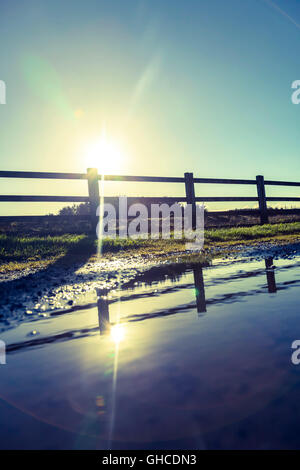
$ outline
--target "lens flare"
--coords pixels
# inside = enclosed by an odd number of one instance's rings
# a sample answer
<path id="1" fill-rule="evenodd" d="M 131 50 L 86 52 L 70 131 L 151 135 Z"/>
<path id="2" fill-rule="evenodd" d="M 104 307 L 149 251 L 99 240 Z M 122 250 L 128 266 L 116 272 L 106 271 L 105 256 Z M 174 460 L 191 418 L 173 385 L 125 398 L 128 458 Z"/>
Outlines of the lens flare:
<path id="1" fill-rule="evenodd" d="M 120 167 L 124 158 L 124 153 L 118 143 L 107 136 L 104 131 L 101 136 L 90 143 L 86 147 L 85 152 L 86 166 L 89 167 L 97 168 L 100 174 L 114 174 Z"/>
<path id="2" fill-rule="evenodd" d="M 121 324 L 117 324 L 113 326 L 112 326 L 110 334 L 111 338 L 115 344 L 119 344 L 120 342 L 124 340 L 125 334 L 125 330 L 123 325 Z"/>

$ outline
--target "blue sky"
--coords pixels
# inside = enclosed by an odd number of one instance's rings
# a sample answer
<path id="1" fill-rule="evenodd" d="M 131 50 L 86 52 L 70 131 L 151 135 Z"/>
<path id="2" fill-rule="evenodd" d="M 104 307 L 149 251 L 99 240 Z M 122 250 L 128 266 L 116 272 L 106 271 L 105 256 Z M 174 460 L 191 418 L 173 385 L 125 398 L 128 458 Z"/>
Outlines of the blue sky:
<path id="1" fill-rule="evenodd" d="M 105 172 L 112 173 L 179 176 L 189 170 L 202 177 L 254 178 L 256 174 L 263 174 L 269 179 L 300 180 L 299 138 L 300 132 L 300 106 L 291 104 L 291 83 L 300 77 L 298 52 L 300 37 L 300 6 L 297 0 L 197 0 L 177 1 L 173 0 L 49 1 L 0 1 L 1 64 L 0 79 L 7 83 L 7 104 L 0 106 L 1 137 L 0 142 L 0 166 L 2 170 L 84 171 L 90 164 L 86 155 L 86 147 L 99 136 L 104 126 L 109 138 L 120 151 L 121 159 L 105 158 Z M 1 180 L 1 194 L 85 194 L 86 188 L 78 183 L 15 181 Z M 182 193 L 183 188 L 144 186 L 128 187 L 129 194 L 165 195 Z M 225 187 L 227 195 L 255 195 L 255 188 Z M 198 194 L 224 194 L 224 187 L 209 186 L 198 188 Z M 1 213 L 20 213 L 20 207 L 13 204 L 1 204 Z M 33 209 L 24 205 L 23 213 L 41 213 L 46 209 L 38 204 Z M 127 186 L 107 190 L 120 194 L 127 192 Z M 298 195 L 291 187 L 287 193 Z M 281 188 L 281 195 L 288 194 Z"/>

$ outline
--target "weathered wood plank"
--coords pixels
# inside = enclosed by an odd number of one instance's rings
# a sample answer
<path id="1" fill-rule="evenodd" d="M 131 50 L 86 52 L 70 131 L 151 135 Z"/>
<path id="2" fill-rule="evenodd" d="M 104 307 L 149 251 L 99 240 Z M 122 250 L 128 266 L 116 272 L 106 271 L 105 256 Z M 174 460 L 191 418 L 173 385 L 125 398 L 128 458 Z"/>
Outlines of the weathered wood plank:
<path id="1" fill-rule="evenodd" d="M 80 215 L 39 215 L 5 216 L 0 216 L 0 223 L 11 222 L 31 222 L 47 220 L 60 221 L 65 221 L 90 220 L 90 214 L 82 214 Z M 206 211 L 205 216 L 226 216 L 243 215 L 247 216 L 251 215 L 255 216 L 259 215 L 259 209 L 251 209 L 247 210 L 243 209 L 233 209 L 235 210 L 219 211 Z M 300 209 L 295 208 L 293 209 L 278 209 L 268 208 L 268 214 L 272 216 L 284 214 L 300 214 Z M 128 217 L 128 220 L 134 219 L 133 215 L 132 217 Z"/>
<path id="2" fill-rule="evenodd" d="M 157 182 L 178 183 L 184 183 L 185 179 L 181 177 L 168 177 L 146 176 L 134 176 L 114 175 L 104 175 L 104 180 L 106 181 L 135 182 Z M 103 179 L 102 175 L 99 175 L 99 180 Z"/>
<path id="3" fill-rule="evenodd" d="M 196 202 L 234 202 L 253 201 L 258 201 L 258 197 L 197 197 L 195 198 Z"/>
<path id="4" fill-rule="evenodd" d="M 228 179 L 210 178 L 194 178 L 194 183 L 200 183 L 219 184 L 237 184 L 254 185 L 256 184 L 256 180 L 233 179 Z"/>
<path id="5" fill-rule="evenodd" d="M 87 179 L 87 173 L 68 173 L 46 172 L 40 172 L 20 171 L 0 171 L 0 178 L 21 178 L 44 179 Z"/>
<path id="6" fill-rule="evenodd" d="M 194 182 L 193 173 L 186 172 L 184 175 L 185 179 L 185 184 L 186 198 L 187 204 L 191 204 L 192 206 L 192 219 L 191 224 L 193 229 L 197 228 L 196 227 L 196 204 L 195 193 Z"/>
<path id="7" fill-rule="evenodd" d="M 267 207 L 265 189 L 264 182 L 264 178 L 261 174 L 256 176 L 257 187 L 257 191 L 259 203 L 260 216 L 260 220 L 262 225 L 268 223 L 268 214 Z"/>
<path id="8" fill-rule="evenodd" d="M 0 223 L 3 222 L 35 222 L 47 220 L 56 222 L 57 221 L 66 221 L 70 222 L 80 220 L 90 220 L 90 215 L 88 214 L 84 214 L 80 215 L 37 215 L 15 216 L 0 216 Z"/>
<path id="9" fill-rule="evenodd" d="M 98 172 L 96 168 L 87 168 L 88 181 L 88 185 L 89 201 L 91 221 L 91 232 L 96 231 L 98 221 L 97 214 L 97 210 L 100 203 L 99 185 L 98 176 Z"/>
<path id="10" fill-rule="evenodd" d="M 266 200 L 269 201 L 300 201 L 300 197 L 266 197 Z"/>
<path id="11" fill-rule="evenodd" d="M 300 186 L 300 182 L 293 182 L 277 181 L 265 180 L 265 185 L 283 186 Z"/>
<path id="12" fill-rule="evenodd" d="M 16 195 L 0 195 L 0 202 L 89 202 L 89 197 L 73 196 L 44 196 L 36 195 L 38 196 Z"/>
<path id="13" fill-rule="evenodd" d="M 187 201 L 186 197 L 180 197 L 182 196 L 174 197 L 145 197 L 141 196 L 143 197 L 127 197 L 127 203 L 128 205 L 136 203 L 139 203 L 147 205 L 152 204 L 150 203 L 157 204 L 172 204 L 176 202 L 187 202 Z M 104 198 L 105 202 L 112 203 L 117 199 L 115 198 L 106 197 Z"/>

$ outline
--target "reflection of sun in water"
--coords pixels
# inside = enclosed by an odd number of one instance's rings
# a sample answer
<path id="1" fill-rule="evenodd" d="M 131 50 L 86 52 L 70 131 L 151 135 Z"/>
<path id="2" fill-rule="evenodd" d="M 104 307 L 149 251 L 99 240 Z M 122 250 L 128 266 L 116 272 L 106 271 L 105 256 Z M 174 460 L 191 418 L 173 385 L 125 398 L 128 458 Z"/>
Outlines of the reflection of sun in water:
<path id="1" fill-rule="evenodd" d="M 121 324 L 117 324 L 111 327 L 111 329 L 110 334 L 111 338 L 115 344 L 119 344 L 124 339 L 125 335 L 125 330 L 123 325 Z"/>
<path id="2" fill-rule="evenodd" d="M 117 142 L 109 138 L 106 133 L 102 133 L 100 137 L 87 145 L 85 153 L 86 164 L 88 167 L 97 168 L 100 174 L 114 174 L 120 167 L 124 158 L 124 153 L 120 147 Z"/>

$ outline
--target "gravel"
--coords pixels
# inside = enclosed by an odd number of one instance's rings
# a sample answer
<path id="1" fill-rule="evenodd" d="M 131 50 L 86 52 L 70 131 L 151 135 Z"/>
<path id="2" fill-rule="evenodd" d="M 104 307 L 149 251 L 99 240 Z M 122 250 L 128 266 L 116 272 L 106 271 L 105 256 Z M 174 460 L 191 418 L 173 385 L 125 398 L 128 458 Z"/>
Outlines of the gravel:
<path id="1" fill-rule="evenodd" d="M 108 258 L 104 257 L 93 263 L 89 262 L 80 267 L 60 268 L 56 266 L 43 266 L 33 269 L 29 268 L 19 272 L 11 272 L 0 277 L 0 328 L 19 321 L 25 317 L 40 316 L 46 317 L 57 311 L 73 308 L 79 305 L 84 305 L 96 301 L 96 289 L 107 289 L 112 290 L 127 282 L 136 278 L 139 274 L 155 265 L 169 263 L 169 255 L 156 257 L 156 255 L 119 257 Z M 300 252 L 300 243 L 278 244 L 270 242 L 261 242 L 251 246 L 239 244 L 230 247 L 230 253 L 222 256 L 218 261 L 232 262 L 234 260 L 260 260 L 270 256 L 274 259 L 283 258 L 292 258 Z M 223 247 L 218 246 L 206 253 L 212 256 L 222 254 Z M 180 253 L 176 253 L 176 257 L 180 257 Z"/>

